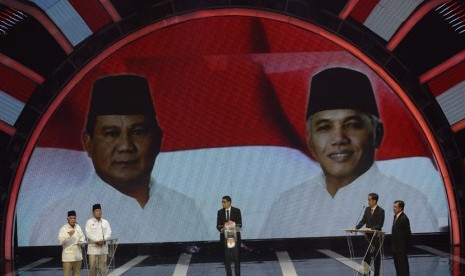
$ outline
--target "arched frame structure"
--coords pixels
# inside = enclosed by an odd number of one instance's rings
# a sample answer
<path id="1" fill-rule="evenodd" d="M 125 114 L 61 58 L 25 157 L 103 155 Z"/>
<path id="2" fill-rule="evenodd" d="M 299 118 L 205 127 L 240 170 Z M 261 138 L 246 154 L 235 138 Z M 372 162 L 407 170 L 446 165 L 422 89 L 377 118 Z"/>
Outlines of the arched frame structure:
<path id="1" fill-rule="evenodd" d="M 459 244 L 461 240 L 461 232 L 456 197 L 446 161 L 434 133 L 417 105 L 399 82 L 392 77 L 395 73 L 390 72 L 381 64 L 351 42 L 329 30 L 315 24 L 287 15 L 260 10 L 244 9 L 219 9 L 198 11 L 171 17 L 139 29 L 125 36 L 108 47 L 93 58 L 76 72 L 51 101 L 38 120 L 27 140 L 13 180 L 6 220 L 4 251 L 6 259 L 11 259 L 13 255 L 13 236 L 15 209 L 16 201 L 23 176 L 30 157 L 43 129 L 52 115 L 75 86 L 96 66 L 106 58 L 126 45 L 143 36 L 160 29 L 191 20 L 202 18 L 225 16 L 245 16 L 269 19 L 289 24 L 317 34 L 333 42 L 346 50 L 363 62 L 381 77 L 405 104 L 420 126 L 430 145 L 437 162 L 444 181 L 450 209 L 451 240 L 452 244 Z"/>

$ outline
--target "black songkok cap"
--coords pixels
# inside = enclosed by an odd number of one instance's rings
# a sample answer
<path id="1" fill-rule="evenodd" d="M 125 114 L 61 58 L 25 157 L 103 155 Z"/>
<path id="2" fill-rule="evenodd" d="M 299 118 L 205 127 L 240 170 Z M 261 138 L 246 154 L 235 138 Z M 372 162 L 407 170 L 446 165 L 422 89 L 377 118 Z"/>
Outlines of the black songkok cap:
<path id="1" fill-rule="evenodd" d="M 370 81 L 367 76 L 360 72 L 345 68 L 339 68 L 337 67 L 324 70 L 315 75 L 312 79 L 308 104 L 306 119 L 317 112 L 336 109 L 357 109 L 373 115 L 379 118 L 379 114 L 373 90 Z"/>
<path id="2" fill-rule="evenodd" d="M 97 209 L 101 209 L 101 205 L 99 204 L 94 204 L 92 208 L 93 212 L 94 211 Z"/>
<path id="3" fill-rule="evenodd" d="M 68 216 L 67 214 L 68 218 L 70 216 L 76 216 L 76 212 L 73 210 L 69 211 L 68 212 Z"/>
<path id="4" fill-rule="evenodd" d="M 149 118 L 155 120 L 155 111 L 147 79 L 141 76 L 135 75 L 109 75 L 96 80 L 93 86 L 87 119 L 87 124 L 93 124 L 97 115 L 128 115 L 141 114 L 148 115 Z M 90 131 L 90 129 L 85 130 Z"/>

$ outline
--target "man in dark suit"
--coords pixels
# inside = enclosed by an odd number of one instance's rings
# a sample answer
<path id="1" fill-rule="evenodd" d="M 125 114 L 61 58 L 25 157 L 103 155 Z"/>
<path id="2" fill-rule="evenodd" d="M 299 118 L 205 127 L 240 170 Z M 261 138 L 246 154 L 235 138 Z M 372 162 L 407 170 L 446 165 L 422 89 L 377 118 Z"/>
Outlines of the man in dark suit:
<path id="1" fill-rule="evenodd" d="M 394 216 L 394 220 L 392 228 L 391 247 L 392 252 L 397 276 L 409 276 L 409 267 L 407 254 L 409 242 L 411 234 L 409 219 L 408 218 L 403 211 L 405 204 L 402 200 L 395 200 L 393 208 Z"/>
<path id="2" fill-rule="evenodd" d="M 241 213 L 240 209 L 231 206 L 231 196 L 222 196 L 222 203 L 223 209 L 218 210 L 217 217 L 217 228 L 220 233 L 220 240 L 224 247 L 225 255 L 225 267 L 227 275 L 230 276 L 232 275 L 231 264 L 231 258 L 234 258 L 235 275 L 240 276 L 240 253 L 241 237 L 240 232 L 237 232 L 236 241 L 234 248 L 228 248 L 223 232 L 224 227 L 226 223 L 234 222 L 238 227 L 242 227 L 242 220 Z"/>
<path id="3" fill-rule="evenodd" d="M 376 230 L 381 231 L 384 223 L 385 215 L 385 211 L 379 206 L 377 204 L 379 198 L 378 194 L 374 193 L 370 193 L 368 196 L 368 206 L 365 210 L 363 217 L 359 223 L 357 224 L 356 229 L 360 229 L 364 224 L 368 228 L 372 230 Z M 373 239 L 373 234 L 367 234 L 366 238 L 369 243 L 372 239 L 373 241 L 371 247 L 366 251 L 368 251 L 363 261 L 369 266 L 374 256 L 375 276 L 379 276 L 380 270 L 381 257 L 380 246 L 380 240 L 376 235 Z M 364 273 L 368 275 L 366 269 Z"/>

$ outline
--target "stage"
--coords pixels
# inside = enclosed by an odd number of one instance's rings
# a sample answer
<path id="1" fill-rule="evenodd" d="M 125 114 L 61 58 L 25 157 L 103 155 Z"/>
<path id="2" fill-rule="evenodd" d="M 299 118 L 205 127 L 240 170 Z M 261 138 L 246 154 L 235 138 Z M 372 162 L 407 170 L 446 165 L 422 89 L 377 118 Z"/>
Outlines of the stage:
<path id="1" fill-rule="evenodd" d="M 262 241 L 244 240 L 241 249 L 241 275 L 267 276 L 272 275 L 319 275 L 323 276 L 346 275 L 355 275 L 354 269 L 358 268 L 362 258 L 363 248 L 362 237 L 358 237 L 354 241 L 356 259 L 350 260 L 345 237 L 320 239 L 291 239 Z M 113 276 L 120 275 L 174 275 L 178 276 L 191 275 L 205 276 L 212 275 L 225 275 L 222 252 L 220 244 L 216 242 L 202 242 L 196 243 L 147 244 L 139 245 L 119 245 L 115 259 L 115 266 L 109 275 Z M 461 251 L 459 247 L 450 247 L 447 233 L 438 235 L 420 235 L 414 236 L 409 254 L 409 259 L 411 275 L 460 275 L 460 271 L 465 268 L 465 259 L 460 256 Z M 44 276 L 63 275 L 60 257 L 60 247 L 18 248 L 13 270 L 6 270 L 5 275 L 33 275 Z M 386 241 L 382 269 L 382 275 L 395 275 L 394 265 L 390 252 L 388 235 Z M 81 274 L 86 276 L 86 269 Z M 7 269 L 10 263 L 5 263 Z"/>

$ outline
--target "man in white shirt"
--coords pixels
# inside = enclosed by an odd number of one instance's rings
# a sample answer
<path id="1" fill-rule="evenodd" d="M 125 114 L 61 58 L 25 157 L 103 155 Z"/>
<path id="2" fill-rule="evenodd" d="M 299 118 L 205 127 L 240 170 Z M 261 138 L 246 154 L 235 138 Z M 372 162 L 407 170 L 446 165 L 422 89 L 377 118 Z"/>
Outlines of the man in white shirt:
<path id="1" fill-rule="evenodd" d="M 102 213 L 100 204 L 93 204 L 93 218 L 89 219 L 86 223 L 86 233 L 89 243 L 88 247 L 88 251 L 90 271 L 90 276 L 96 276 L 98 271 L 100 271 L 100 275 L 104 276 L 107 275 L 107 268 L 108 246 L 105 242 L 111 238 L 111 229 L 110 225 L 108 221 L 102 218 Z"/>
<path id="2" fill-rule="evenodd" d="M 384 132 L 373 89 L 368 77 L 362 73 L 351 69 L 335 67 L 323 70 L 312 78 L 306 118 L 308 148 L 321 167 L 322 173 L 309 180 L 282 193 L 275 202 L 268 215 L 267 224 L 263 228 L 263 238 L 331 236 L 344 235 L 342 229 L 351 227 L 357 219 L 358 208 L 354 208 L 354 203 L 364 202 L 366 194 L 374 191 L 384 200 L 381 204 L 391 202 L 406 195 L 412 195 L 411 215 L 416 219 L 415 230 L 419 232 L 439 232 L 438 222 L 430 203 L 422 192 L 381 172 L 375 162 L 375 152 L 381 145 Z M 386 226 L 389 230 L 393 223 L 389 221 Z"/>
<path id="3" fill-rule="evenodd" d="M 34 224 L 34 231 L 38 234 L 30 238 L 30 244 L 43 245 L 49 242 L 49 234 L 46 225 L 54 223 L 58 217 L 49 211 L 62 206 L 73 206 L 78 212 L 85 211 L 82 206 L 99 202 L 106 207 L 106 216 L 112 223 L 115 228 L 115 235 L 121 243 L 170 242 L 204 240 L 209 238 L 207 224 L 194 200 L 183 194 L 168 188 L 151 176 L 156 159 L 161 149 L 163 133 L 157 119 L 148 81 L 144 77 L 130 74 L 107 75 L 96 80 L 93 87 L 84 131 L 82 135 L 83 145 L 91 161 L 95 172 L 89 182 L 74 190 L 72 194 L 49 204 L 40 215 L 41 223 Z M 191 230 L 183 225 L 196 225 L 196 230 Z M 138 227 L 138 231 L 134 231 L 134 227 Z"/>
<path id="4" fill-rule="evenodd" d="M 80 275 L 82 260 L 83 258 L 80 244 L 85 242 L 85 237 L 83 232 L 80 226 L 76 222 L 76 213 L 73 209 L 72 211 L 68 211 L 67 220 L 69 222 L 62 226 L 59 232 L 58 239 L 63 248 L 62 252 L 62 256 L 63 268 L 64 276 L 78 276 Z"/>

